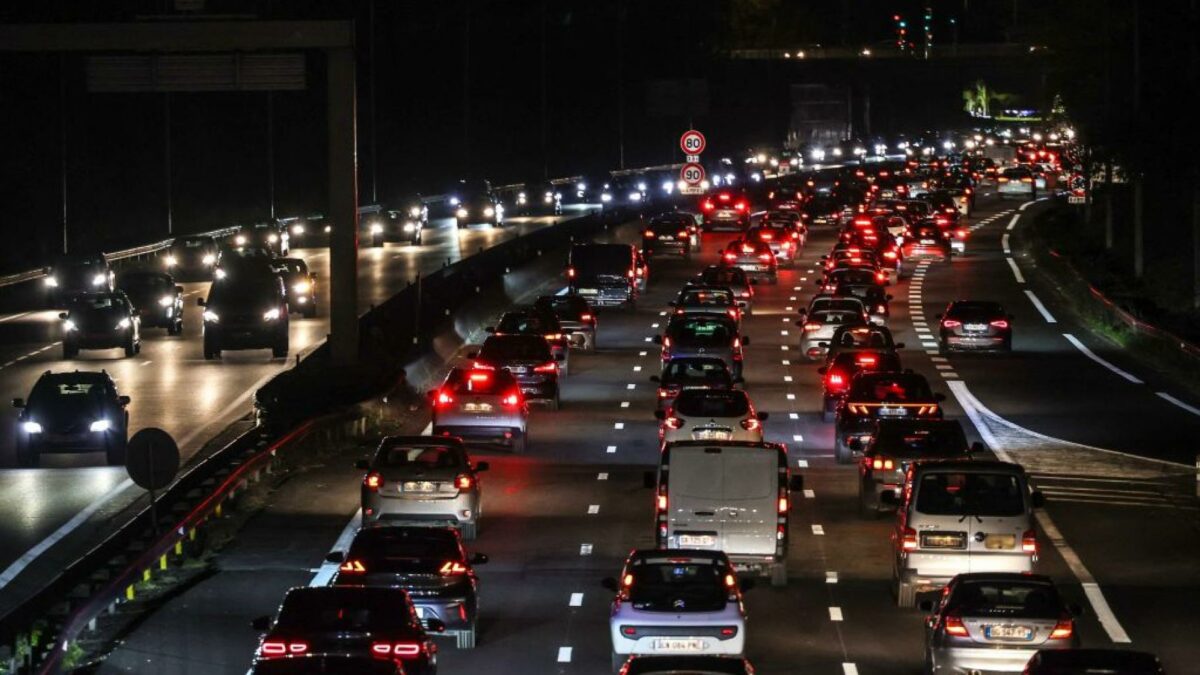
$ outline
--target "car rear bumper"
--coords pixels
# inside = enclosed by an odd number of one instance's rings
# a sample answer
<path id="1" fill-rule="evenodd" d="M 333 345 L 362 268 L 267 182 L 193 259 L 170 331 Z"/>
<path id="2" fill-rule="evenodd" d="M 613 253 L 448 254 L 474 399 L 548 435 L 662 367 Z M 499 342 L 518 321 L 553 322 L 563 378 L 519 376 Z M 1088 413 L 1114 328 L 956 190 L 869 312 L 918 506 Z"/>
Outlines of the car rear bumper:
<path id="1" fill-rule="evenodd" d="M 452 424 L 446 425 L 438 424 L 433 427 L 433 436 L 455 436 L 471 441 L 481 441 L 507 444 L 511 443 L 514 437 L 518 436 L 525 431 L 524 423 L 509 426 L 490 424 L 488 425 L 462 425 Z"/>
<path id="2" fill-rule="evenodd" d="M 445 624 L 447 632 L 453 633 L 471 628 L 477 611 L 477 602 L 472 598 L 468 597 L 446 598 L 425 598 L 412 596 L 413 604 L 417 611 L 418 616 L 424 623 L 431 619 L 438 619 Z"/>
<path id="3" fill-rule="evenodd" d="M 939 675 L 967 675 L 999 673 L 1022 673 L 1037 649 L 993 646 L 976 648 L 936 648 L 931 650 L 933 672 Z"/>
<path id="4" fill-rule="evenodd" d="M 382 496 L 374 494 L 363 500 L 363 523 L 411 524 L 432 525 L 441 524 L 454 526 L 474 522 L 478 516 L 479 494 L 466 493 L 448 499 L 421 499 L 402 497 Z"/>
<path id="5" fill-rule="evenodd" d="M 948 334 L 943 336 L 943 341 L 946 347 L 950 349 L 969 350 L 990 350 L 1003 348 L 1007 344 L 1007 339 L 1005 335 L 989 336 L 964 336 Z"/>

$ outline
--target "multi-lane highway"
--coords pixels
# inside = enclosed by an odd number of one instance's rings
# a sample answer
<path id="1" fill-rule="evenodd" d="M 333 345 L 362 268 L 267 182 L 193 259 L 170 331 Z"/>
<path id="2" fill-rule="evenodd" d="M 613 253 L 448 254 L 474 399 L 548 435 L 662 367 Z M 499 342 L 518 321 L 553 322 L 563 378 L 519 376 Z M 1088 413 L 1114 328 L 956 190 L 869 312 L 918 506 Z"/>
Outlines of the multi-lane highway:
<path id="1" fill-rule="evenodd" d="M 961 420 L 973 440 L 982 440 L 994 455 L 1024 464 L 1050 501 L 1038 517 L 1039 570 L 1054 577 L 1069 599 L 1086 609 L 1078 625 L 1085 646 L 1131 646 L 1159 653 L 1171 673 L 1191 672 L 1200 657 L 1198 518 L 1193 462 L 1200 415 L 1188 393 L 1087 332 L 1040 278 L 1016 243 L 1022 223 L 1046 205 L 999 202 L 984 192 L 972 217 L 968 255 L 914 269 L 913 277 L 894 283 L 890 328 L 905 347 L 901 359 L 947 395 L 946 415 Z M 703 263 L 714 261 L 721 235 L 706 235 L 704 254 L 691 261 L 654 260 L 650 289 L 635 312 L 601 312 L 599 352 L 573 356 L 561 412 L 534 411 L 527 455 L 478 450 L 493 466 L 483 480 L 485 520 L 471 550 L 489 553 L 492 562 L 480 568 L 482 609 L 478 648 L 458 651 L 447 640 L 439 656 L 442 673 L 608 673 L 610 594 L 598 582 L 615 574 L 629 549 L 652 545 L 652 494 L 642 487 L 642 473 L 657 463 L 657 423 L 652 416 L 659 349 L 650 340 L 666 324 L 666 304 Z M 747 593 L 747 655 L 761 672 L 787 674 L 917 673 L 922 667 L 923 615 L 896 607 L 891 591 L 889 519 L 863 520 L 857 510 L 855 467 L 834 463 L 832 425 L 820 421 L 820 377 L 797 351 L 796 313 L 814 292 L 819 258 L 833 242 L 830 230 L 816 230 L 795 269 L 782 269 L 778 286 L 758 286 L 754 316 L 746 318 L 746 388 L 760 411 L 770 412 L 766 438 L 787 443 L 794 472 L 805 475 L 805 491 L 792 502 L 789 585 L 781 590 L 762 584 Z M 258 641 L 249 619 L 273 612 L 287 587 L 322 582 L 322 559 L 354 526 L 361 476 L 349 455 L 341 462 L 293 477 L 215 561 L 216 572 L 162 606 L 127 638 L 104 665 L 103 672 L 244 673 Z M 1012 355 L 938 355 L 932 335 L 936 314 L 954 298 L 1001 301 L 1016 318 Z M 421 429 L 427 420 L 399 410 L 408 428 Z M 639 232 L 627 227 L 615 235 L 634 242 Z M 164 368 L 148 379 L 167 379 Z"/>
<path id="2" fill-rule="evenodd" d="M 252 393 L 267 380 L 322 343 L 328 331 L 328 272 L 328 249 L 298 249 L 291 254 L 306 259 L 310 270 L 317 274 L 319 314 L 316 319 L 291 318 L 289 359 L 272 359 L 267 350 L 225 351 L 220 362 L 202 359 L 202 325 L 196 299 L 205 296 L 209 283 L 185 283 L 185 319 L 183 335 L 168 338 L 163 329 L 144 329 L 141 354 L 126 360 L 120 350 L 84 351 L 75 359 L 63 360 L 58 310 L 31 309 L 0 317 L 0 390 L 3 400 L 26 396 L 44 371 L 107 369 L 122 393 L 132 396 L 130 431 L 155 425 L 171 433 L 179 444 L 184 461 L 199 452 L 205 443 L 250 411 Z M 0 610 L 7 610 L 122 519 L 122 511 L 146 493 L 131 485 L 123 468 L 105 466 L 102 455 L 46 455 L 40 469 L 17 469 L 14 452 L 16 410 L 0 418 L 0 552 Z M 360 249 L 358 271 L 358 306 L 361 312 L 384 301 L 414 279 L 497 243 L 552 224 L 584 209 L 575 209 L 560 217 L 513 218 L 504 228 L 457 230 L 452 219 L 434 220 L 422 246 L 395 245 Z"/>

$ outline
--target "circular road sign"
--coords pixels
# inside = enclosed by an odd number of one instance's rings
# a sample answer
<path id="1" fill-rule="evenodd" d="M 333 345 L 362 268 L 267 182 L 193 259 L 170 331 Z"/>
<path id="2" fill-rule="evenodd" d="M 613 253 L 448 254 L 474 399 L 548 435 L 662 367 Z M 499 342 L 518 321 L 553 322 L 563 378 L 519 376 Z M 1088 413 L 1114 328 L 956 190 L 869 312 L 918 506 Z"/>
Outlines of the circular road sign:
<path id="1" fill-rule="evenodd" d="M 166 431 L 156 428 L 145 428 L 134 434 L 127 443 L 126 456 L 127 471 L 134 483 L 147 490 L 156 490 L 164 488 L 175 478 L 180 466 L 180 455 L 176 442 Z"/>
<path id="2" fill-rule="evenodd" d="M 688 130 L 680 137 L 680 146 L 685 155 L 698 155 L 702 153 L 706 146 L 706 140 L 704 135 L 700 132 L 696 130 Z"/>
<path id="3" fill-rule="evenodd" d="M 680 172 L 680 177 L 688 186 L 698 186 L 704 179 L 706 174 L 703 166 L 697 163 L 687 163 L 682 168 Z"/>

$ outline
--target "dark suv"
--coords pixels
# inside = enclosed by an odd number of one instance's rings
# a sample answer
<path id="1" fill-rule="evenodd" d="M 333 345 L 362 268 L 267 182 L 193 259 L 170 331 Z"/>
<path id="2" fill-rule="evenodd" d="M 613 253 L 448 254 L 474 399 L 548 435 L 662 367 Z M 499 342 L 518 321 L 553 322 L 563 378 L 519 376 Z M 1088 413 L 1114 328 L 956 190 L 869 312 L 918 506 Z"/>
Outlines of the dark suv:
<path id="1" fill-rule="evenodd" d="M 62 346 L 64 359 L 74 359 L 81 349 L 123 349 L 125 357 L 132 357 L 139 353 L 141 345 L 140 328 L 140 315 L 122 291 L 75 296 L 69 303 L 66 311 L 59 315 L 63 323 L 63 335 Z"/>
<path id="2" fill-rule="evenodd" d="M 487 338 L 478 353 L 468 354 L 469 358 L 475 359 L 475 369 L 508 369 L 516 378 L 522 394 L 529 400 L 540 400 L 547 403 L 553 411 L 560 407 L 559 374 L 558 361 L 553 357 L 549 344 L 544 337 L 533 335 L 492 335 Z"/>
<path id="3" fill-rule="evenodd" d="M 14 407 L 21 410 L 18 420 L 16 453 L 18 464 L 24 467 L 37 467 L 40 462 L 40 455 L 48 452 L 63 453 L 104 452 L 109 465 L 124 465 L 127 437 L 129 396 L 118 395 L 115 383 L 106 372 L 77 371 L 64 373 L 52 373 L 47 371 L 36 382 L 27 400 L 15 397 L 12 402 Z"/>
<path id="4" fill-rule="evenodd" d="M 178 335 L 182 332 L 183 320 L 183 288 L 175 284 L 174 278 L 169 274 L 150 271 L 133 271 L 123 273 L 118 277 L 117 288 L 124 293 L 133 307 L 139 314 L 142 327 L 161 327 L 166 329 L 168 335 Z"/>
<path id="5" fill-rule="evenodd" d="M 274 358 L 286 357 L 289 349 L 288 326 L 288 306 L 282 280 L 267 267 L 247 263 L 227 268 L 224 277 L 216 280 L 211 284 L 207 299 L 198 299 L 198 305 L 204 308 L 204 337 L 203 352 L 205 359 L 219 358 L 224 349 L 253 349 L 270 348 Z"/>

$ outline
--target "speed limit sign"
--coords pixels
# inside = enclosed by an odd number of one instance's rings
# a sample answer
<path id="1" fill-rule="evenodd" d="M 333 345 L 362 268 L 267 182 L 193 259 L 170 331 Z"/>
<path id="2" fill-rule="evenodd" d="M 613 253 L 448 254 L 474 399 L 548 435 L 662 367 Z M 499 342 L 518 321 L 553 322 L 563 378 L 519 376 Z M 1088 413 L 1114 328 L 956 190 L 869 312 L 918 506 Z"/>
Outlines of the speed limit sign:
<path id="1" fill-rule="evenodd" d="M 685 155 L 693 156 L 701 154 L 704 150 L 706 146 L 706 140 L 703 134 L 696 130 L 689 130 L 682 135 L 680 141 L 680 146 Z"/>
<path id="2" fill-rule="evenodd" d="M 680 172 L 680 179 L 690 186 L 695 186 L 700 184 L 705 178 L 705 171 L 702 165 L 695 163 L 687 163 L 682 168 Z"/>

